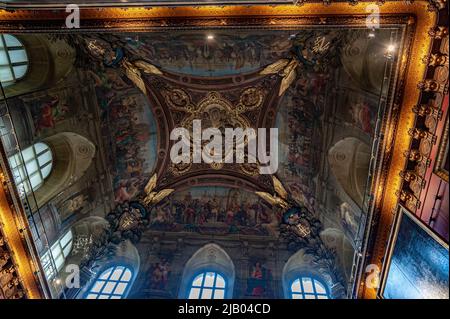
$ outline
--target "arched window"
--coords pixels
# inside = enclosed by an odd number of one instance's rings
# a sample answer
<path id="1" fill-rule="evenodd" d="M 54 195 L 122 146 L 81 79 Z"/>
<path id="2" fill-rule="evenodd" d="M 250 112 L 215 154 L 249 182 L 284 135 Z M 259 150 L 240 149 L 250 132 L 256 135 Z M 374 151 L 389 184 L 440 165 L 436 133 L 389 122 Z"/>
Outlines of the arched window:
<path id="1" fill-rule="evenodd" d="M 225 295 L 226 283 L 225 279 L 219 274 L 215 272 L 203 272 L 196 276 L 192 281 L 189 294 L 189 299 L 224 299 Z"/>
<path id="2" fill-rule="evenodd" d="M 12 84 L 24 77 L 28 69 L 28 58 L 27 54 L 23 45 L 15 36 L 8 34 L 0 34 L 0 80 L 3 86 L 7 86 Z"/>
<path id="3" fill-rule="evenodd" d="M 122 266 L 115 266 L 110 268 L 109 268 L 102 273 L 91 288 L 86 297 L 86 299 L 120 299 L 124 297 L 129 288 L 130 283 L 132 278 L 132 273 L 130 269 L 126 267 Z"/>
<path id="4" fill-rule="evenodd" d="M 316 278 L 306 277 L 299 277 L 292 281 L 290 287 L 291 299 L 329 299 L 328 291 L 325 285 L 321 281 Z"/>
<path id="5" fill-rule="evenodd" d="M 229 299 L 233 298 L 234 283 L 235 277 L 235 270 L 233 262 L 227 253 L 219 246 L 213 243 L 209 243 L 197 250 L 185 264 L 181 281 L 180 288 L 177 296 L 181 299 Z"/>
<path id="6" fill-rule="evenodd" d="M 71 229 L 59 239 L 41 256 L 41 262 L 47 279 L 49 280 L 53 279 L 62 268 L 64 266 L 65 260 L 70 253 L 72 248 L 73 235 Z"/>
<path id="7" fill-rule="evenodd" d="M 52 168 L 52 164 L 53 160 L 52 153 L 48 145 L 39 141 L 38 143 L 26 148 L 20 152 L 9 157 L 9 163 L 19 192 L 27 194 L 38 189 L 43 184 L 45 179 L 50 175 Z"/>

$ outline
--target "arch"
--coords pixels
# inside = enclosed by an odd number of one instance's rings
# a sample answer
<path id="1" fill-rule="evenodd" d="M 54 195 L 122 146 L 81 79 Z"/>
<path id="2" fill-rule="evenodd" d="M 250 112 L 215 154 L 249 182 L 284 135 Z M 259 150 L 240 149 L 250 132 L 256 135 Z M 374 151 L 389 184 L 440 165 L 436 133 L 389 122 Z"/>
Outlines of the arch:
<path id="1" fill-rule="evenodd" d="M 353 201 L 362 207 L 365 193 L 369 166 L 370 162 L 371 152 L 370 147 L 362 141 L 353 137 L 347 137 L 337 142 L 329 149 L 328 156 L 329 165 L 333 174 L 342 188 Z"/>
<path id="2" fill-rule="evenodd" d="M 202 272 L 195 276 L 191 282 L 188 297 L 190 299 L 224 299 L 226 290 L 228 289 L 227 281 L 220 273 L 213 271 L 205 271 L 207 272 Z"/>
<path id="3" fill-rule="evenodd" d="M 43 142 L 49 146 L 53 155 L 53 167 L 51 172 L 42 186 L 34 192 L 34 196 L 28 195 L 30 207 L 33 211 L 45 204 L 53 198 L 82 177 L 91 164 L 95 153 L 95 148 L 94 144 L 84 137 L 75 133 L 69 132 L 62 132 L 44 139 Z"/>
<path id="4" fill-rule="evenodd" d="M 320 233 L 320 236 L 326 246 L 330 249 L 336 251 L 337 256 L 339 260 L 339 263 L 347 280 L 351 277 L 351 273 L 352 269 L 355 250 L 351 242 L 342 230 L 335 228 L 327 228 Z"/>
<path id="5" fill-rule="evenodd" d="M 344 298 L 344 287 L 339 282 L 335 282 L 327 271 L 318 266 L 313 255 L 306 253 L 306 249 L 301 249 L 291 256 L 283 267 L 282 276 L 282 280 L 283 290 L 285 298 L 290 299 L 291 297 L 291 284 L 297 279 L 301 277 L 315 278 L 327 286 L 325 287 L 329 293 L 330 298 L 335 299 L 339 299 Z"/>
<path id="6" fill-rule="evenodd" d="M 18 38 L 13 35 L 9 34 L 0 34 L 0 80 L 5 88 L 12 85 L 23 78 L 26 74 L 28 70 L 28 63 L 29 65 L 28 55 L 22 42 Z"/>
<path id="7" fill-rule="evenodd" d="M 329 290 L 320 278 L 302 275 L 292 280 L 289 286 L 290 294 L 290 299 L 329 299 Z"/>
<path id="8" fill-rule="evenodd" d="M 235 267 L 230 257 L 221 247 L 214 243 L 210 243 L 197 250 L 187 262 L 184 268 L 179 293 L 178 295 L 180 299 L 188 299 L 192 283 L 197 276 L 203 273 L 213 272 L 223 277 L 226 283 L 224 298 L 229 299 L 233 297 L 233 292 L 235 277 Z"/>
<path id="9" fill-rule="evenodd" d="M 101 260 L 95 263 L 91 269 L 96 275 L 88 280 L 77 296 L 78 299 L 86 298 L 96 283 L 98 278 L 108 270 L 119 266 L 130 270 L 131 274 L 131 278 L 127 278 L 127 286 L 120 298 L 126 298 L 131 290 L 134 282 L 138 275 L 140 268 L 140 257 L 137 248 L 128 240 L 127 240 L 120 243 L 115 246 L 115 252 L 113 256 L 105 260 Z"/>
<path id="10" fill-rule="evenodd" d="M 73 242 L 73 234 L 70 229 L 61 236 L 61 237 L 57 239 L 47 251 L 40 257 L 42 266 L 47 280 L 51 280 L 54 279 L 64 266 L 67 258 L 70 254 L 72 250 Z"/>
<path id="11" fill-rule="evenodd" d="M 91 287 L 87 294 L 86 299 L 121 299 L 126 296 L 130 289 L 130 285 L 133 274 L 132 270 L 125 266 L 119 265 L 115 265 L 105 270 L 99 275 L 94 283 Z"/>
<path id="12" fill-rule="evenodd" d="M 5 97 L 10 97 L 25 94 L 43 88 L 54 85 L 67 75 L 72 69 L 76 58 L 75 50 L 71 47 L 62 39 L 54 39 L 50 40 L 47 35 L 39 35 L 35 34 L 31 35 L 18 34 L 14 35 L 23 45 L 27 52 L 28 58 L 28 68 L 24 77 L 15 83 L 4 88 L 5 93 Z"/>
<path id="13" fill-rule="evenodd" d="M 376 53 L 385 51 L 385 43 L 390 43 L 389 33 L 379 33 L 377 36 L 378 41 L 367 41 L 367 36 L 359 36 L 358 38 L 348 42 L 342 49 L 342 54 L 340 55 L 340 59 L 343 69 L 352 80 L 360 85 L 364 91 L 368 91 L 378 95 L 383 77 L 383 68 L 379 67 L 384 64 L 384 56 Z"/>
<path id="14" fill-rule="evenodd" d="M 28 194 L 32 191 L 35 191 L 44 184 L 45 179 L 50 175 L 53 165 L 53 156 L 48 144 L 42 142 L 38 142 L 7 158 L 17 187 L 21 196 Z"/>
<path id="15" fill-rule="evenodd" d="M 53 297 L 57 297 L 62 292 L 63 288 L 62 284 L 66 282 L 67 277 L 71 276 L 71 272 L 65 272 L 65 265 L 75 265 L 79 266 L 81 261 L 89 249 L 91 244 L 97 242 L 104 233 L 105 229 L 109 228 L 109 223 L 103 218 L 95 216 L 90 216 L 75 223 L 70 229 L 66 230 L 60 238 L 61 239 L 69 233 L 71 234 L 71 241 L 70 252 L 65 241 L 60 245 L 63 250 L 65 246 L 64 261 L 57 269 L 54 269 L 55 262 L 52 260 L 48 260 L 44 259 L 45 253 L 41 255 L 41 263 L 45 273 L 49 285 L 48 286 Z M 46 275 L 51 271 L 46 271 L 47 263 L 50 263 L 50 267 L 53 267 L 53 273 L 51 277 Z M 57 245 L 60 240 L 56 240 L 51 247 Z M 54 257 L 50 255 L 49 257 Z"/>

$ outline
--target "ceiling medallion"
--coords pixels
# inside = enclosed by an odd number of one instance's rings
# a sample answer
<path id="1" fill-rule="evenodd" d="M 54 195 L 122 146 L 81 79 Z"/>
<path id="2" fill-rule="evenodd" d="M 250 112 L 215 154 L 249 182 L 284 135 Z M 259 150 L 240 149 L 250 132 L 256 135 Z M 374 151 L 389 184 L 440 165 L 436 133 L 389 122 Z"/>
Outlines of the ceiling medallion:
<path id="1" fill-rule="evenodd" d="M 190 112 L 194 112 L 195 106 L 191 103 L 190 98 L 190 96 L 183 90 L 182 89 L 174 88 L 175 89 L 167 90 L 163 91 L 163 95 L 165 99 L 165 100 L 170 107 L 178 111 Z"/>
<path id="2" fill-rule="evenodd" d="M 259 108 L 262 104 L 264 100 L 265 96 L 264 92 L 259 88 L 255 87 L 249 87 L 244 90 L 241 94 L 240 98 L 239 103 L 236 108 L 237 112 L 241 113 L 253 110 Z"/>
<path id="3" fill-rule="evenodd" d="M 183 112 L 187 115 L 181 120 L 180 126 L 190 131 L 194 130 L 192 126 L 194 120 L 200 120 L 205 126 L 219 129 L 225 134 L 225 128 L 241 128 L 244 130 L 251 127 L 249 120 L 240 114 L 260 108 L 264 101 L 265 97 L 265 91 L 258 87 L 248 87 L 243 90 L 239 97 L 239 101 L 235 107 L 232 102 L 225 98 L 218 92 L 208 92 L 205 97 L 197 103 L 192 102 L 190 95 L 184 90 L 180 88 L 173 88 L 162 93 L 168 106 L 174 110 Z M 192 164 L 181 163 L 177 164 L 171 163 L 169 170 L 173 175 L 178 176 L 182 175 L 191 170 Z M 259 174 L 258 168 L 258 164 L 240 164 L 239 168 L 241 172 L 248 176 L 255 176 Z M 219 170 L 224 167 L 224 163 L 213 163 L 207 165 L 214 170 Z M 225 158 L 232 155 L 225 154 Z"/>

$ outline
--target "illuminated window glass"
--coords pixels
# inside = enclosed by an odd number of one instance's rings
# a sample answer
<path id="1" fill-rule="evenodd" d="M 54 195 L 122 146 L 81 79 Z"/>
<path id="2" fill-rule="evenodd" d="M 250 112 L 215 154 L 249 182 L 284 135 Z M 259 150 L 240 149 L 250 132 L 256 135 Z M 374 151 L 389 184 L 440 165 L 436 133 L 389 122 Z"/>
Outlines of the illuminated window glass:
<path id="1" fill-rule="evenodd" d="M 226 283 L 225 279 L 219 274 L 215 272 L 205 272 L 196 276 L 192 281 L 190 288 L 189 295 L 189 299 L 224 299 L 225 295 Z"/>
<path id="2" fill-rule="evenodd" d="M 9 157 L 9 162 L 18 190 L 21 195 L 29 193 L 38 189 L 43 184 L 45 179 L 50 175 L 52 168 L 52 164 L 53 160 L 51 151 L 47 144 L 40 142 L 27 148 L 16 154 Z"/>
<path id="3" fill-rule="evenodd" d="M 69 231 L 52 245 L 41 257 L 41 262 L 47 279 L 50 280 L 56 277 L 57 273 L 63 268 L 65 260 L 70 253 L 72 248 L 73 235 L 70 229 Z"/>
<path id="4" fill-rule="evenodd" d="M 85 299 L 120 299 L 124 297 L 126 292 L 129 287 L 130 282 L 132 278 L 132 273 L 130 269 L 126 267 L 122 266 L 116 266 L 110 268 L 106 270 L 99 276 L 87 295 Z"/>
<path id="5" fill-rule="evenodd" d="M 292 283 L 290 287 L 291 299 L 329 299 L 328 291 L 325 285 L 319 280 L 315 278 L 307 277 L 302 277 L 295 279 Z"/>
<path id="6" fill-rule="evenodd" d="M 28 69 L 28 57 L 25 49 L 23 45 L 15 36 L 8 34 L 0 34 L 0 80 L 3 86 L 6 86 L 10 85 L 24 77 Z"/>

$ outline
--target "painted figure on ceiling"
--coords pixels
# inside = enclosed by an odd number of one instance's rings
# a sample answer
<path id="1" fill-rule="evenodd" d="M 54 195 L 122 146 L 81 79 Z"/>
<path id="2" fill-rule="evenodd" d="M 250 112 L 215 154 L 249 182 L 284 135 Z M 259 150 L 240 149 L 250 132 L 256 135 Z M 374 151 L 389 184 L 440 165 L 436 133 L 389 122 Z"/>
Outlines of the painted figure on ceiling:
<path id="1" fill-rule="evenodd" d="M 151 282 L 150 287 L 151 289 L 160 290 L 165 290 L 169 279 L 170 271 L 170 265 L 169 261 L 164 258 L 161 258 L 160 262 L 157 263 L 152 266 L 150 270 L 151 277 L 150 282 Z"/>
<path id="2" fill-rule="evenodd" d="M 369 134 L 373 134 L 373 115 L 369 106 L 365 101 L 362 101 L 351 104 L 350 109 L 351 117 L 352 115 L 353 124 L 362 129 L 365 133 Z"/>
<path id="3" fill-rule="evenodd" d="M 268 295 L 268 286 L 271 280 L 271 271 L 263 266 L 260 261 L 256 261 L 251 267 L 249 276 L 247 280 L 247 294 L 251 296 L 258 297 L 262 297 Z"/>
<path id="4" fill-rule="evenodd" d="M 69 109 L 67 104 L 61 100 L 59 96 L 51 96 L 43 101 L 37 101 L 34 108 L 32 112 L 34 116 L 36 128 L 36 131 L 39 132 L 43 130 L 48 129 L 54 128 L 57 123 L 65 119 L 65 116 Z"/>

